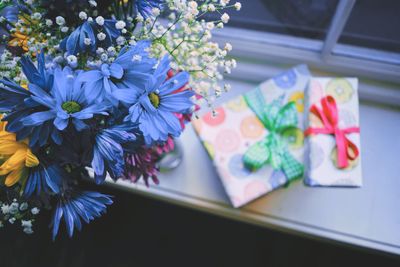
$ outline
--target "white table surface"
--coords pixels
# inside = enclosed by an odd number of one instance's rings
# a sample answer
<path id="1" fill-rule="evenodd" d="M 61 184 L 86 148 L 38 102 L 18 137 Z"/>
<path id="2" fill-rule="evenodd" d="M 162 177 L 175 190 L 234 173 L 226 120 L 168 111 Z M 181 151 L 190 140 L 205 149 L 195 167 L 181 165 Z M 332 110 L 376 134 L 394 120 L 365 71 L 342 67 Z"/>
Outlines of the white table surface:
<path id="1" fill-rule="evenodd" d="M 113 182 L 108 180 L 108 184 L 136 193 L 194 209 L 266 227 L 272 229 L 357 247 L 396 254 L 400 254 L 400 110 L 388 107 L 361 102 L 360 108 L 363 175 L 363 188 L 313 188 L 303 185 L 302 181 L 296 181 L 287 188 L 281 188 L 262 197 L 240 209 L 232 208 L 213 165 L 190 124 L 181 137 L 184 149 L 184 159 L 181 165 L 174 170 L 160 175 L 161 185 L 147 188 L 140 184 L 136 185 L 126 181 Z M 254 87 L 254 85 L 236 82 L 232 84 L 235 89 L 224 97 L 224 101 Z"/>

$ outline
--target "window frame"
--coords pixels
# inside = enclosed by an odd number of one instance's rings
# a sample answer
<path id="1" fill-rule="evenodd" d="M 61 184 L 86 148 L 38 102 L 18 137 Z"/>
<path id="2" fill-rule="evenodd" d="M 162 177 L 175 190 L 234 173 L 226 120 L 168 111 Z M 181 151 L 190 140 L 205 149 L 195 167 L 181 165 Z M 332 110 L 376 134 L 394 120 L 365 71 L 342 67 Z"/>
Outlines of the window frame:
<path id="1" fill-rule="evenodd" d="M 293 64 L 304 63 L 316 69 L 341 75 L 361 77 L 365 80 L 385 82 L 389 90 L 380 89 L 379 86 L 372 86 L 367 94 L 373 98 L 378 97 L 398 106 L 400 102 L 399 86 L 400 82 L 400 54 L 396 53 L 338 43 L 339 39 L 355 5 L 356 0 L 340 0 L 337 7 L 326 36 L 325 40 L 316 40 L 282 34 L 230 27 L 225 28 L 215 32 L 214 37 L 218 43 L 230 42 L 233 46 L 232 56 L 239 60 L 239 70 L 234 73 L 235 79 L 242 79 L 259 83 L 261 74 L 254 74 L 252 78 L 244 68 L 251 69 L 257 73 L 257 65 L 263 65 L 267 61 L 273 61 L 284 64 Z"/>
<path id="2" fill-rule="evenodd" d="M 400 84 L 400 54 L 396 53 L 338 43 L 339 38 L 350 16 L 356 0 L 340 0 L 337 7 L 325 39 L 323 40 L 316 40 L 282 34 L 237 28 L 228 26 L 221 30 L 215 32 L 214 37 L 219 42 L 231 42 L 234 48 L 232 55 L 240 60 L 258 61 L 263 58 L 270 58 L 285 62 L 292 61 L 303 62 L 312 66 L 326 71 L 366 78 L 376 80 Z"/>

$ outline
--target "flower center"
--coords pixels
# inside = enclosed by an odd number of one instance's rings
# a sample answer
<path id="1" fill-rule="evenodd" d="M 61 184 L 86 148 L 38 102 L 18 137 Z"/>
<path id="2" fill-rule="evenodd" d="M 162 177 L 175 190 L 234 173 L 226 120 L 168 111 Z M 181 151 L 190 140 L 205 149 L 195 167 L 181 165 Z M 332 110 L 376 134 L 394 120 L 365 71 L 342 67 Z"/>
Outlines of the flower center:
<path id="1" fill-rule="evenodd" d="M 74 101 L 67 101 L 69 102 L 64 102 L 62 105 L 62 109 L 68 113 L 68 114 L 72 114 L 81 111 L 81 107 L 80 104 Z"/>
<path id="2" fill-rule="evenodd" d="M 152 105 L 156 108 L 158 108 L 160 103 L 160 99 L 158 94 L 154 93 L 150 93 L 148 96 Z"/>

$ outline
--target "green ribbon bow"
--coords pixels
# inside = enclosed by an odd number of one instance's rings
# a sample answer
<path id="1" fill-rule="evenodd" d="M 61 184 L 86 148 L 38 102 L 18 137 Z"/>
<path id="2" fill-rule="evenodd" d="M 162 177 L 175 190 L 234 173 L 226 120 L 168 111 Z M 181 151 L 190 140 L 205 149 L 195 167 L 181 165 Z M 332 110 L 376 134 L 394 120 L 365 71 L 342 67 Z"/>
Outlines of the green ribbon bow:
<path id="1" fill-rule="evenodd" d="M 298 120 L 296 107 L 294 102 L 290 102 L 282 106 L 282 98 L 274 100 L 271 104 L 266 104 L 264 97 L 259 88 L 245 94 L 244 97 L 248 105 L 257 116 L 264 126 L 269 132 L 265 138 L 251 146 L 246 152 L 243 157 L 244 165 L 249 169 L 254 171 L 260 169 L 263 165 L 267 164 L 271 165 L 274 170 L 282 170 L 287 178 L 289 182 L 295 179 L 303 176 L 304 170 L 304 166 L 293 157 L 288 148 L 287 141 L 282 137 L 282 133 L 286 130 L 297 127 Z"/>

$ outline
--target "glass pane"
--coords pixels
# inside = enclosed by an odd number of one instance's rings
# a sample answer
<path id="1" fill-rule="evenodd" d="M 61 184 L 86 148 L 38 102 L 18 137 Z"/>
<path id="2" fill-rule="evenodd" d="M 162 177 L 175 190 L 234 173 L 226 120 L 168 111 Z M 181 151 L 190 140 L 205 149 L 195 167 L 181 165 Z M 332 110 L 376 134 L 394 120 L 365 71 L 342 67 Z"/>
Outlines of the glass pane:
<path id="1" fill-rule="evenodd" d="M 400 53 L 400 1 L 394 0 L 358 0 L 355 5 L 343 32 L 339 40 L 340 43 L 353 45 Z"/>
<path id="2" fill-rule="evenodd" d="M 315 39 L 324 39 L 337 5 L 338 0 L 243 0 L 242 3 L 242 9 L 240 12 L 230 11 L 231 19 L 229 26 L 285 34 Z"/>

